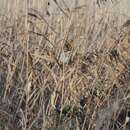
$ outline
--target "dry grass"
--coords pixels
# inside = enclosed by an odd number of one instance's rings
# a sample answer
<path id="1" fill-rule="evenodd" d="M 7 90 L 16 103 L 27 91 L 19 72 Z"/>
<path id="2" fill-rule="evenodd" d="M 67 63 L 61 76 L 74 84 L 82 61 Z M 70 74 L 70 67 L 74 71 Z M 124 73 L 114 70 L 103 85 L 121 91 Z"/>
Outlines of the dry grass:
<path id="1" fill-rule="evenodd" d="M 60 1 L 53 0 L 50 4 L 46 1 L 28 3 L 28 1 L 24 1 L 21 5 L 20 1 L 16 0 L 13 8 L 15 8 L 14 12 L 10 8 L 13 7 L 9 5 L 7 13 L 1 14 L 0 19 L 0 130 L 119 130 L 123 130 L 130 129 L 127 117 L 130 113 L 130 100 L 130 48 L 129 39 L 130 35 L 128 31 L 129 26 L 122 26 L 122 18 L 127 20 L 127 16 L 123 16 L 119 13 L 114 13 L 114 8 L 117 1 L 113 2 L 109 1 L 105 2 L 98 1 L 98 3 L 94 0 L 87 0 L 80 5 L 76 4 L 72 7 L 64 1 Z M 51 4 L 54 4 L 55 10 L 51 8 Z M 25 8 L 20 10 L 20 5 Z"/>

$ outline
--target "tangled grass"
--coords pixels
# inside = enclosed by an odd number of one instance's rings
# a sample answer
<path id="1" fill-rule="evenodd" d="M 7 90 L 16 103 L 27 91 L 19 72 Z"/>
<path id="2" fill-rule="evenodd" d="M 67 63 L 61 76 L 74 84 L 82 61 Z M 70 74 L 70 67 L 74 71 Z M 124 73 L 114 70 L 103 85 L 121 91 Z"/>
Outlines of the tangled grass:
<path id="1" fill-rule="evenodd" d="M 28 5 L 24 13 L 17 13 L 12 18 L 10 14 L 0 16 L 0 130 L 80 130 L 125 130 L 130 129 L 129 125 L 130 123 L 128 118 L 130 115 L 130 62 L 129 25 L 125 26 L 119 22 L 121 17 L 120 14 L 114 13 L 110 13 L 110 8 L 107 9 L 105 4 L 102 8 L 95 4 L 95 1 L 88 1 L 83 5 L 70 8 L 63 0 L 61 3 L 54 1 L 57 8 L 53 13 L 50 13 L 48 7 L 52 4 L 48 2 L 44 2 L 46 8 L 43 12 Z"/>

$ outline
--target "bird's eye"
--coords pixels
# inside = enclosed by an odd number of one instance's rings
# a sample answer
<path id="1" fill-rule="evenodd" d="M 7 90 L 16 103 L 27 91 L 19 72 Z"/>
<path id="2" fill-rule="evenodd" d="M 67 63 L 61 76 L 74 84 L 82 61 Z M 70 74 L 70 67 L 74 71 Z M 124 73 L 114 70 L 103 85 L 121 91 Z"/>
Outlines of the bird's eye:
<path id="1" fill-rule="evenodd" d="M 50 4 L 50 2 L 48 2 L 48 7 Z"/>

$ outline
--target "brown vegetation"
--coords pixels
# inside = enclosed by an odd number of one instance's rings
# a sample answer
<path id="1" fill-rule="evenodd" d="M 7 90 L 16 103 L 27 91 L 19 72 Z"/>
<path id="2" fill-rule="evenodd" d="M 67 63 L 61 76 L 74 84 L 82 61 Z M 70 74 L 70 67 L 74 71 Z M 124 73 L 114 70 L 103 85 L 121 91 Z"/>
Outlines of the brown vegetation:
<path id="1" fill-rule="evenodd" d="M 108 1 L 100 1 L 100 6 L 89 0 L 84 5 L 71 8 L 64 1 L 60 3 L 58 1 L 54 0 L 57 8 L 56 12 L 50 13 L 48 9 L 51 3 L 46 2 L 46 14 L 40 12 L 41 10 L 31 8 L 30 6 L 22 13 L 17 13 L 17 15 L 13 17 L 7 14 L 0 16 L 0 130 L 80 130 L 130 130 L 130 122 L 128 118 L 130 115 L 130 59 L 129 26 L 125 26 L 128 22 L 123 25 L 123 23 L 119 23 L 120 14 L 113 13 L 109 13 L 109 9 L 105 7 L 113 4 Z M 108 3 L 102 6 L 102 3 L 106 2 Z"/>

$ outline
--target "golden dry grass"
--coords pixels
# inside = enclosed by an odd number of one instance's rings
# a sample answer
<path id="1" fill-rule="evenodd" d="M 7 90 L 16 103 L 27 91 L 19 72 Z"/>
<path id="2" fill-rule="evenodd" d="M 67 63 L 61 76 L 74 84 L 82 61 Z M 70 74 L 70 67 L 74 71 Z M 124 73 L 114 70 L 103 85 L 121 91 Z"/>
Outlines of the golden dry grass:
<path id="1" fill-rule="evenodd" d="M 128 19 L 120 14 L 114 12 L 114 5 L 116 2 L 112 3 L 109 1 L 100 3 L 100 7 L 94 0 L 92 1 L 88 0 L 79 6 L 76 4 L 72 7 L 68 5 L 65 1 L 59 2 L 54 0 L 53 3 L 56 7 L 56 10 L 50 9 L 51 4 L 46 1 L 28 3 L 28 1 L 21 2 L 16 0 L 13 8 L 18 8 L 12 12 L 10 11 L 0 16 L 0 130 L 44 130 L 48 129 L 53 130 L 115 130 L 127 129 L 129 123 L 126 119 L 129 114 L 130 94 L 130 61 L 129 26 L 124 27 L 121 18 Z M 20 3 L 24 10 L 20 9 Z M 12 7 L 9 3 L 10 9 Z"/>

